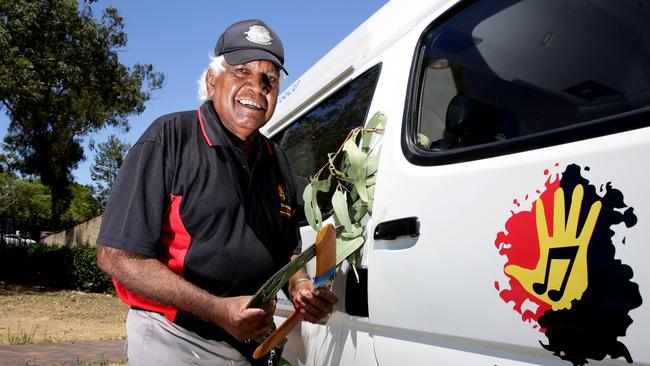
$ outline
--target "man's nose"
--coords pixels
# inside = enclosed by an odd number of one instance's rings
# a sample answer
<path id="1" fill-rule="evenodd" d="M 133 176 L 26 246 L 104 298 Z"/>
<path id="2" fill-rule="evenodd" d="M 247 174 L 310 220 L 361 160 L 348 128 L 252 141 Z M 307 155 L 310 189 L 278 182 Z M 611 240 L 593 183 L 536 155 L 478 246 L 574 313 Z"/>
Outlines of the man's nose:
<path id="1" fill-rule="evenodd" d="M 270 82 L 267 75 L 263 73 L 258 73 L 260 74 L 253 73 L 249 79 L 249 83 L 253 86 L 254 91 L 265 95 L 269 93 L 271 89 Z"/>

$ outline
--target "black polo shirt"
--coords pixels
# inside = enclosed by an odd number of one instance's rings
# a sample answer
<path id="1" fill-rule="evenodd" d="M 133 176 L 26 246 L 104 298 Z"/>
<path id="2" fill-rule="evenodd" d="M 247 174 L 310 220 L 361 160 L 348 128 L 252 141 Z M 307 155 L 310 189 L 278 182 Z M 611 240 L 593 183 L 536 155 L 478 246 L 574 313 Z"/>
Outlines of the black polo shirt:
<path id="1" fill-rule="evenodd" d="M 216 295 L 227 297 L 253 294 L 273 273 L 287 263 L 292 253 L 300 249 L 300 238 L 295 212 L 296 194 L 286 154 L 274 143 L 258 133 L 257 152 L 250 163 L 242 152 L 233 142 L 234 136 L 223 126 L 210 102 L 205 102 L 199 110 L 170 114 L 157 119 L 130 150 L 121 168 L 102 218 L 97 244 L 121 249 L 158 259 L 187 280 Z M 216 334 L 209 334 L 210 325 L 191 315 L 135 294 L 114 280 L 116 289 L 121 299 L 131 306 L 164 314 L 168 319 L 210 338 L 221 338 Z"/>

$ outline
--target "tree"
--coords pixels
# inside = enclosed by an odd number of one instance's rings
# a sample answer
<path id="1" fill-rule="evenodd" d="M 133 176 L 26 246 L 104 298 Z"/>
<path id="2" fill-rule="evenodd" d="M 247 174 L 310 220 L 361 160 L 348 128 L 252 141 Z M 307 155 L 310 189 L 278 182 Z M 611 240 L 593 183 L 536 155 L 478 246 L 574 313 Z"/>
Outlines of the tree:
<path id="1" fill-rule="evenodd" d="M 62 215 L 61 220 L 64 227 L 71 227 L 82 222 L 86 221 L 99 215 L 101 207 L 101 203 L 93 197 L 93 190 L 92 186 L 73 183 L 69 188 L 72 194 L 72 198 L 70 204 L 66 210 Z"/>
<path id="2" fill-rule="evenodd" d="M 18 179 L 6 173 L 0 173 L 0 186 L 3 190 L 0 194 L 0 215 L 13 218 L 16 228 L 22 231 L 29 230 L 37 232 L 41 229 L 48 227 L 50 218 L 51 196 L 48 188 L 38 181 L 22 179 Z"/>
<path id="3" fill-rule="evenodd" d="M 0 216 L 12 217 L 15 227 L 23 232 L 30 232 L 32 238 L 37 239 L 40 230 L 51 229 L 50 223 L 51 195 L 48 187 L 37 180 L 24 179 L 16 178 L 7 173 L 0 173 Z M 71 203 L 63 213 L 61 217 L 63 226 L 70 227 L 88 220 L 98 215 L 100 211 L 100 202 L 93 197 L 93 190 L 91 186 L 73 183 L 67 188 L 72 194 Z"/>
<path id="4" fill-rule="evenodd" d="M 129 127 L 127 117 L 142 112 L 153 91 L 162 87 L 164 76 L 154 70 L 152 64 L 137 64 L 129 68 L 118 61 L 118 51 L 126 45 L 127 37 L 125 33 L 123 20 L 115 8 L 108 7 L 98 21 L 93 16 L 89 0 L 81 5 L 75 0 L 0 0 L 0 104 L 11 120 L 5 140 L 9 151 L 17 156 L 16 169 L 27 176 L 37 176 L 52 192 L 51 212 L 54 229 L 60 226 L 60 219 L 72 197 L 69 187 L 73 179 L 71 173 L 84 158 L 82 143 L 84 137 L 109 125 L 127 131 Z"/>
<path id="5" fill-rule="evenodd" d="M 120 167 L 127 152 L 131 145 L 123 142 L 117 137 L 111 134 L 106 142 L 98 144 L 98 151 L 94 159 L 94 164 L 90 169 L 91 177 L 95 183 L 97 199 L 101 202 L 102 207 L 104 207 L 117 176 Z"/>
<path id="6" fill-rule="evenodd" d="M 4 143 L 3 146 L 0 150 L 0 173 L 12 173 L 15 169 L 16 162 L 16 158 L 15 154 L 10 152 L 6 152 L 7 148 Z"/>

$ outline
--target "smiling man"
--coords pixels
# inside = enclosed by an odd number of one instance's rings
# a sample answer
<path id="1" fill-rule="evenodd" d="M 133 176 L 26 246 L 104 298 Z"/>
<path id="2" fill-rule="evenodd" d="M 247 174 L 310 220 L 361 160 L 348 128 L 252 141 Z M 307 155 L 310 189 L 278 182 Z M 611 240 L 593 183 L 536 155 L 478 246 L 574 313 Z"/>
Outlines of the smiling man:
<path id="1" fill-rule="evenodd" d="M 281 40 L 269 26 L 260 20 L 246 20 L 229 26 L 219 39 L 209 67 L 200 79 L 199 98 L 204 102 L 198 110 L 174 113 L 158 118 L 130 150 L 123 164 L 104 213 L 99 236 L 97 261 L 100 267 L 113 277 L 116 290 L 121 299 L 131 307 L 126 324 L 129 365 L 174 365 L 197 364 L 226 365 L 268 364 L 279 360 L 279 350 L 272 351 L 267 358 L 253 360 L 251 356 L 256 346 L 255 339 L 267 333 L 272 325 L 275 302 L 266 303 L 260 308 L 245 308 L 253 293 L 301 248 L 296 216 L 296 193 L 288 161 L 283 151 L 257 131 L 273 116 L 279 90 L 280 74 L 284 71 L 284 52 Z M 328 315 L 338 298 L 330 291 L 314 290 L 304 270 L 293 276 L 289 283 L 292 303 L 303 311 L 305 321 L 317 322 Z"/>

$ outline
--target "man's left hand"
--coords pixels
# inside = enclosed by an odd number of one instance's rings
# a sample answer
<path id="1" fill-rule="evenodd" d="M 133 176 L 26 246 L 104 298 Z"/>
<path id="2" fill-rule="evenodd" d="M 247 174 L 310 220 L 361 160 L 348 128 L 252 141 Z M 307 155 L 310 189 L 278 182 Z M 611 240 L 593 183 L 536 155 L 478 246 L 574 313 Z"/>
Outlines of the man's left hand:
<path id="1" fill-rule="evenodd" d="M 306 281 L 298 285 L 291 300 L 295 308 L 301 312 L 304 320 L 313 323 L 317 323 L 327 318 L 333 310 L 333 306 L 338 302 L 338 298 L 331 290 L 322 288 L 312 288 L 312 281 Z"/>

